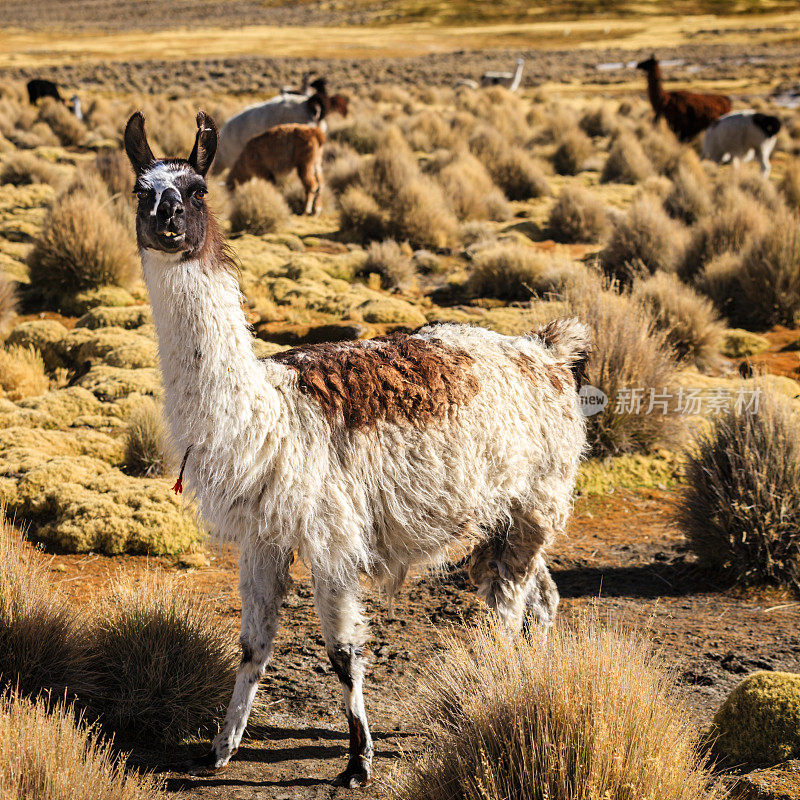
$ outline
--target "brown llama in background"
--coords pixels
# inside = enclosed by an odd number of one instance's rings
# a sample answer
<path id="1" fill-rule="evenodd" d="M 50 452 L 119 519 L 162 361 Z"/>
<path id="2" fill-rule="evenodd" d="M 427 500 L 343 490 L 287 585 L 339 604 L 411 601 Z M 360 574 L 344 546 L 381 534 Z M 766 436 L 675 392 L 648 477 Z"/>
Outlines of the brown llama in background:
<path id="1" fill-rule="evenodd" d="M 637 68 L 646 72 L 648 83 L 648 95 L 655 114 L 654 123 L 657 124 L 660 118 L 664 117 L 669 127 L 681 142 L 688 142 L 711 125 L 717 118 L 731 111 L 732 106 L 730 98 L 724 95 L 691 93 L 686 91 L 664 91 L 661 72 L 658 62 L 654 55 L 648 59 L 638 63 Z"/>

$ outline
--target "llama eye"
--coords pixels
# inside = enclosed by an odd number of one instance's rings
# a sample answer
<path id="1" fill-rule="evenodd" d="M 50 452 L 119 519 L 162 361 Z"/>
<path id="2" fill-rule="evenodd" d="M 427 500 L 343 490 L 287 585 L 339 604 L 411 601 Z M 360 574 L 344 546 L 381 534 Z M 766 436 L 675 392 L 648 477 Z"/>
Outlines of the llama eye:
<path id="1" fill-rule="evenodd" d="M 200 188 L 195 191 L 194 196 L 200 201 L 204 200 L 208 193 L 207 189 L 203 188 Z"/>
<path id="2" fill-rule="evenodd" d="M 140 201 L 145 201 L 147 198 L 149 193 L 148 190 L 134 190 L 134 193 Z"/>

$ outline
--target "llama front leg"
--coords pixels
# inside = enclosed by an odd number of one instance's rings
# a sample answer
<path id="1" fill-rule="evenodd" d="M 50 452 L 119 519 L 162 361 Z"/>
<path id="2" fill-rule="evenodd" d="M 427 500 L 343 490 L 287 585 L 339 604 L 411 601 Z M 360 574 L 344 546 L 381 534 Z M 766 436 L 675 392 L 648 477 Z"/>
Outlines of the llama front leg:
<path id="1" fill-rule="evenodd" d="M 359 602 L 359 586 L 357 576 L 350 584 L 343 585 L 326 577 L 315 576 L 314 585 L 315 601 L 330 662 L 340 682 L 349 731 L 349 759 L 346 769 L 336 777 L 335 784 L 355 788 L 368 784 L 372 777 L 372 766 L 373 745 L 366 716 L 362 690 L 366 663 L 364 644 L 366 636 L 366 624 Z"/>
<path id="2" fill-rule="evenodd" d="M 242 598 L 241 648 L 242 656 L 233 693 L 222 729 L 215 738 L 210 753 L 197 765 L 202 769 L 214 771 L 225 767 L 238 748 L 243 735 L 260 680 L 272 653 L 274 638 L 277 631 L 279 611 L 289 585 L 289 568 L 293 556 L 284 552 L 258 552 L 243 550 L 240 559 L 240 591 Z"/>

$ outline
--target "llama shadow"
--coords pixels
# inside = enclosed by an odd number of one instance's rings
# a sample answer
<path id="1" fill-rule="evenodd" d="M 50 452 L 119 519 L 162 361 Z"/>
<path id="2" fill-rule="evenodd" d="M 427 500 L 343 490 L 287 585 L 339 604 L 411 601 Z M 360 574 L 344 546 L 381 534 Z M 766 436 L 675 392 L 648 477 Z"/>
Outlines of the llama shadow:
<path id="1" fill-rule="evenodd" d="M 695 567 L 680 563 L 649 564 L 620 567 L 577 567 L 551 571 L 562 598 L 605 597 L 655 599 L 662 597 L 680 597 L 696 594 L 720 591 L 723 587 L 714 583 L 707 574 Z"/>

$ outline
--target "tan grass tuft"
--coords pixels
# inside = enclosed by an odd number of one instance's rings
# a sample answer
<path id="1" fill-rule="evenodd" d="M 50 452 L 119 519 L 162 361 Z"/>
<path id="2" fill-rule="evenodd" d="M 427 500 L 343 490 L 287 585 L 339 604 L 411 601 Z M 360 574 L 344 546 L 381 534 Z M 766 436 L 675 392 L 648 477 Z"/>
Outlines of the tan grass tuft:
<path id="1" fill-rule="evenodd" d="M 165 474 L 171 467 L 174 460 L 169 434 L 160 406 L 153 400 L 145 399 L 130 415 L 125 434 L 125 446 L 124 463 L 130 474 L 153 477 Z"/>
<path id="2" fill-rule="evenodd" d="M 274 232 L 287 224 L 290 215 L 289 208 L 281 192 L 272 184 L 260 178 L 252 178 L 245 183 L 238 185 L 231 194 L 229 216 L 232 233 L 246 232 L 257 236 Z"/>
<path id="3" fill-rule="evenodd" d="M 4 272 L 0 272 L 0 339 L 4 339 L 9 332 L 17 313 L 17 296 L 14 282 Z"/>
<path id="4" fill-rule="evenodd" d="M 560 135 L 557 141 L 557 145 L 552 157 L 553 166 L 556 172 L 561 175 L 576 175 L 582 170 L 585 163 L 592 155 L 594 150 L 591 140 L 580 128 L 573 127 Z"/>
<path id="5" fill-rule="evenodd" d="M 603 203 L 594 193 L 581 187 L 566 187 L 562 190 L 552 208 L 548 220 L 548 233 L 556 241 L 564 243 L 587 242 L 595 242 L 603 238 L 609 227 L 609 218 Z"/>
<path id="6" fill-rule="evenodd" d="M 40 352 L 32 347 L 23 347 L 13 346 L 6 349 L 0 347 L 0 398 L 4 397 L 13 401 L 17 401 L 27 397 L 39 395 L 47 391 L 49 387 L 49 380 L 45 371 L 45 365 Z"/>
<path id="7" fill-rule="evenodd" d="M 612 182 L 628 184 L 634 184 L 641 183 L 653 174 L 653 167 L 637 139 L 630 132 L 623 131 L 614 139 L 601 175 L 601 182 L 607 183 Z"/>
<path id="8" fill-rule="evenodd" d="M 64 181 L 64 170 L 56 165 L 25 151 L 11 153 L 4 161 L 0 170 L 0 184 L 10 184 L 18 186 L 41 183 L 57 187 Z"/>
<path id="9" fill-rule="evenodd" d="M 416 274 L 409 247 L 403 248 L 395 240 L 388 239 L 381 242 L 373 242 L 367 249 L 367 258 L 358 273 L 364 276 L 375 274 L 380 276 L 382 288 L 393 289 L 407 288 L 415 282 Z"/>

